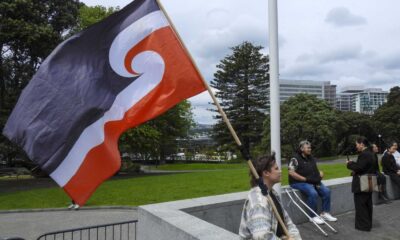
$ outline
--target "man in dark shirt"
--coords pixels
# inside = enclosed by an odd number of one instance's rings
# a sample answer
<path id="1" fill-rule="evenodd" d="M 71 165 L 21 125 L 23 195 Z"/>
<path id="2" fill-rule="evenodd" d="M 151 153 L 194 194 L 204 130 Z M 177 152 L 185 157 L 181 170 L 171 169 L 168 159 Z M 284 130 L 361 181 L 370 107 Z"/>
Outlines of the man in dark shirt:
<path id="1" fill-rule="evenodd" d="M 318 196 L 320 196 L 322 200 L 322 212 L 320 216 L 316 216 L 314 213 L 310 213 L 314 222 L 318 224 L 324 224 L 320 217 L 327 221 L 337 221 L 337 218 L 333 217 L 329 212 L 331 207 L 330 200 L 330 190 L 321 182 L 323 175 L 323 173 L 319 171 L 316 164 L 316 160 L 311 154 L 311 143 L 307 141 L 302 141 L 299 145 L 299 150 L 289 162 L 288 171 L 289 169 L 289 183 L 292 188 L 297 189 L 307 196 L 307 203 L 310 208 L 317 212 L 317 204 Z"/>

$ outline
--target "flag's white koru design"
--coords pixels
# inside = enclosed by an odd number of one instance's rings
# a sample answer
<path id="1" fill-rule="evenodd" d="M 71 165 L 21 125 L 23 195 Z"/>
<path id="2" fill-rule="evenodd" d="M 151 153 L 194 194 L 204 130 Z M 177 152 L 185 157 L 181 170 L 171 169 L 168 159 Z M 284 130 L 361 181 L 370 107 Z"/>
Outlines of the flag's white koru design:
<path id="1" fill-rule="evenodd" d="M 141 57 L 137 59 L 131 59 L 128 54 L 129 51 L 140 42 L 151 34 L 160 29 L 169 26 L 168 22 L 164 15 L 161 11 L 156 11 L 147 15 L 135 22 L 119 33 L 112 43 L 109 54 L 110 65 L 115 72 L 121 76 L 126 77 L 133 77 L 138 75 L 138 71 L 148 63 L 155 64 L 160 63 L 160 67 L 165 65 L 161 57 L 157 52 L 143 52 Z M 153 67 L 152 65 L 147 67 Z"/>

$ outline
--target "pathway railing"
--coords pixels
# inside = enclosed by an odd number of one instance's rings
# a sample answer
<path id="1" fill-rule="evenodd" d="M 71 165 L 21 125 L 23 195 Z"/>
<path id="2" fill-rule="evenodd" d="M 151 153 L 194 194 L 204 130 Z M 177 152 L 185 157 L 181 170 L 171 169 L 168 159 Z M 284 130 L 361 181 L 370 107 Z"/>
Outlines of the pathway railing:
<path id="1" fill-rule="evenodd" d="M 128 221 L 109 224 L 99 225 L 80 228 L 71 229 L 59 231 L 52 232 L 44 234 L 37 238 L 37 240 L 136 240 L 137 230 L 137 220 L 132 221 Z"/>

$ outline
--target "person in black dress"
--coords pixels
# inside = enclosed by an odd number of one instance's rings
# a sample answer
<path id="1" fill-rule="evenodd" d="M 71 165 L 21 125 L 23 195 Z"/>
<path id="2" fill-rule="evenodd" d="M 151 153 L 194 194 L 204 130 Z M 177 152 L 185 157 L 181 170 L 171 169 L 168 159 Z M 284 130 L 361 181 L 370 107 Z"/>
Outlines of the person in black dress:
<path id="1" fill-rule="evenodd" d="M 361 192 L 360 185 L 360 181 L 359 176 L 365 174 L 375 174 L 378 170 L 378 166 L 373 154 L 369 148 L 369 144 L 368 140 L 364 137 L 359 137 L 356 141 L 356 148 L 359 153 L 357 161 L 347 161 L 347 168 L 353 171 L 352 190 L 354 195 L 355 215 L 355 229 L 362 231 L 370 231 L 372 227 L 372 215 L 373 211 L 372 196 L 372 192 Z"/>
<path id="2" fill-rule="evenodd" d="M 387 151 L 384 154 L 382 158 L 382 163 L 381 161 L 383 171 L 385 174 L 390 176 L 390 178 L 396 185 L 400 187 L 400 170 L 396 164 L 396 161 L 393 154 L 396 152 L 396 143 L 392 143 L 387 147 Z"/>

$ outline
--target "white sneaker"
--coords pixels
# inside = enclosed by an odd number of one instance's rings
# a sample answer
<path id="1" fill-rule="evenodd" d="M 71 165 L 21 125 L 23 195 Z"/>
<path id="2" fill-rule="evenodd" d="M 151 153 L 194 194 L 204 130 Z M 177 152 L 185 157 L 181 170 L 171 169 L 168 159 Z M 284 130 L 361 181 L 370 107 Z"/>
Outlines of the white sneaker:
<path id="1" fill-rule="evenodd" d="M 316 216 L 314 217 L 310 220 L 319 225 L 324 224 L 324 223 L 320 217 Z"/>
<path id="2" fill-rule="evenodd" d="M 77 204 L 75 204 L 73 207 L 74 210 L 77 210 L 81 207 Z"/>
<path id="3" fill-rule="evenodd" d="M 332 222 L 336 222 L 337 220 L 338 219 L 334 217 L 329 213 L 325 213 L 321 214 L 321 216 L 324 220 Z"/>
<path id="4" fill-rule="evenodd" d="M 70 204 L 68 207 L 68 209 L 73 209 L 75 205 L 76 204 Z"/>

